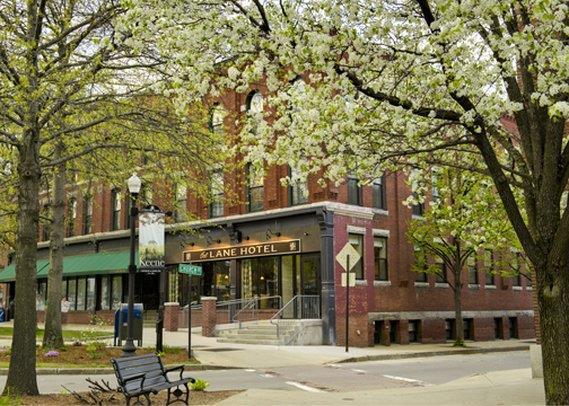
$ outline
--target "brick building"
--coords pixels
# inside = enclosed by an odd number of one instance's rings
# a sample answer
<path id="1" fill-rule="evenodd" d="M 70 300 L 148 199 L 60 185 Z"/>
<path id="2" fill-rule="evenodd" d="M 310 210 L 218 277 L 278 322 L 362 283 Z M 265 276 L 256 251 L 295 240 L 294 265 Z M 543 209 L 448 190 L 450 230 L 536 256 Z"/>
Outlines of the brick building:
<path id="1" fill-rule="evenodd" d="M 368 186 L 360 186 L 357 179 L 349 178 L 339 186 L 322 187 L 313 177 L 304 185 L 283 186 L 279 180 L 295 170 L 287 166 L 271 166 L 261 178 L 247 165 L 242 172 L 212 172 L 212 190 L 215 200 L 208 204 L 182 188 L 173 193 L 175 202 L 155 201 L 162 207 L 175 207 L 177 222 L 167 225 L 166 254 L 168 269 L 166 280 L 166 300 L 185 306 L 203 296 L 214 297 L 219 301 L 260 296 L 260 307 L 270 314 L 299 294 L 318 299 L 318 315 L 322 318 L 323 343 L 343 344 L 346 289 L 341 287 L 341 269 L 334 257 L 350 241 L 363 257 L 356 267 L 356 285 L 350 292 L 351 345 L 366 346 L 376 343 L 443 342 L 451 337 L 454 318 L 452 291 L 447 284 L 437 282 L 434 276 L 413 273 L 414 249 L 405 238 L 408 221 L 422 213 L 422 206 L 409 208 L 401 203 L 411 194 L 403 173 L 388 173 Z M 120 190 L 99 183 L 91 195 L 83 195 L 80 184 L 70 190 L 67 204 L 69 223 L 64 265 L 64 294 L 71 308 L 63 316 L 64 322 L 89 322 L 95 315 L 110 322 L 116 303 L 126 302 L 128 254 L 128 201 Z M 488 273 L 496 253 L 486 252 L 479 255 L 470 274 L 470 284 L 464 288 L 463 296 L 466 339 L 483 340 L 532 337 L 534 333 L 531 287 L 525 278 L 502 278 Z M 248 109 L 262 108 L 262 96 L 255 91 L 247 95 L 231 94 L 220 101 L 228 115 L 218 106 L 212 113 L 213 131 L 231 131 L 232 115 Z M 135 290 L 135 302 L 142 302 L 150 314 L 158 308 L 160 276 L 150 274 L 138 274 Z M 45 305 L 48 263 L 48 236 L 40 230 L 43 241 L 39 243 L 37 307 L 40 321 Z M 10 305 L 14 295 L 14 265 L 9 263 L 0 275 L 4 303 Z M 177 273 L 178 265 L 183 262 L 200 263 L 204 269 L 203 277 L 192 277 L 192 294 L 188 294 L 188 276 Z M 201 220 L 184 222 L 186 212 Z M 230 194 L 237 196 L 229 202 L 224 197 Z M 190 226 L 200 232 L 185 233 Z M 146 199 L 152 201 L 148 187 Z"/>

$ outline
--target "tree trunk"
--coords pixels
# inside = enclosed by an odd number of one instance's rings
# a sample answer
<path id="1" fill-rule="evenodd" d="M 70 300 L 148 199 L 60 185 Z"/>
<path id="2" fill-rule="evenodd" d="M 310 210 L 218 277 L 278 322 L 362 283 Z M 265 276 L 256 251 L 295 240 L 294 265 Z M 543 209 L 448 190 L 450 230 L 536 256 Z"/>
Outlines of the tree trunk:
<path id="1" fill-rule="evenodd" d="M 462 313 L 462 284 L 460 284 L 460 287 L 455 287 L 454 292 L 455 319 L 455 337 L 454 346 L 464 346 L 464 331 Z"/>
<path id="2" fill-rule="evenodd" d="M 50 237 L 50 267 L 48 275 L 48 291 L 45 324 L 45 330 L 43 340 L 43 346 L 49 348 L 62 348 L 64 344 L 62 333 L 61 308 L 64 248 L 65 218 L 65 200 L 66 166 L 64 162 L 56 168 L 54 180 L 52 220 L 52 229 Z M 54 154 L 54 159 L 58 159 L 62 156 L 61 145 L 57 145 Z"/>
<path id="3" fill-rule="evenodd" d="M 41 171 L 39 165 L 39 152 L 38 148 L 39 134 L 34 130 L 29 130 L 23 135 L 22 146 L 19 152 L 18 177 L 18 225 L 15 262 L 16 268 L 16 286 L 14 323 L 11 353 L 8 375 L 3 394 L 12 396 L 17 395 L 38 395 L 38 390 L 36 376 L 36 327 L 37 323 L 36 314 L 36 275 L 37 241 L 39 213 L 39 191 Z"/>
<path id="4" fill-rule="evenodd" d="M 565 264 L 561 266 L 555 266 L 548 269 L 535 269 L 538 281 L 538 304 L 540 321 L 544 379 L 546 399 L 546 404 L 563 405 L 569 404 L 569 362 L 569 265 Z"/>

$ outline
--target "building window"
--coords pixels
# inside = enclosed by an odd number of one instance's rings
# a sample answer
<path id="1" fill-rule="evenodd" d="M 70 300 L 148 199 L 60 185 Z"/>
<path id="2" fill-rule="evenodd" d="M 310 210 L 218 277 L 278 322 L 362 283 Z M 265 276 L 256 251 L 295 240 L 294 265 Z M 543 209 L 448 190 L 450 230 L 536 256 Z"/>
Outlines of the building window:
<path id="1" fill-rule="evenodd" d="M 387 281 L 389 276 L 388 273 L 387 250 L 387 238 L 383 237 L 374 237 L 374 254 L 375 276 L 375 280 L 383 281 Z"/>
<path id="2" fill-rule="evenodd" d="M 187 187 L 184 185 L 179 185 L 176 187 L 175 204 L 175 210 L 174 217 L 176 222 L 180 222 L 187 221 Z"/>
<path id="3" fill-rule="evenodd" d="M 40 311 L 46 310 L 45 309 L 47 298 L 47 280 L 38 280 L 37 283 L 36 304 L 36 309 Z"/>
<path id="4" fill-rule="evenodd" d="M 95 277 L 90 277 L 86 279 L 86 310 L 92 312 L 94 312 L 96 308 L 96 281 Z"/>
<path id="5" fill-rule="evenodd" d="M 47 203 L 42 206 L 41 214 L 43 222 L 42 223 L 42 241 L 48 241 L 50 238 L 51 221 L 50 218 L 51 218 L 50 213 L 50 207 Z"/>
<path id="6" fill-rule="evenodd" d="M 414 252 L 415 262 L 418 268 L 423 270 L 423 272 L 416 272 L 415 278 L 415 282 L 420 282 L 424 283 L 428 282 L 428 278 L 427 274 L 428 266 L 427 255 L 426 257 L 425 251 L 418 246 L 414 246 Z"/>
<path id="7" fill-rule="evenodd" d="M 494 268 L 493 253 L 491 250 L 485 250 L 484 255 L 484 264 L 486 275 L 486 286 L 494 286 L 495 284 Z"/>
<path id="8" fill-rule="evenodd" d="M 102 276 L 100 283 L 100 306 L 101 310 L 111 310 L 111 298 L 110 294 L 111 290 L 110 281 L 110 277 L 106 276 Z"/>
<path id="9" fill-rule="evenodd" d="M 306 182 L 301 182 L 299 178 L 300 178 L 299 170 L 295 168 L 289 166 L 289 177 L 290 181 L 289 190 L 289 201 L 291 206 L 307 203 L 308 201 L 308 188 Z"/>
<path id="10" fill-rule="evenodd" d="M 131 216 L 130 214 L 132 201 L 132 197 L 129 193 L 126 197 L 125 202 L 124 216 L 125 218 L 124 225 L 125 223 L 127 229 L 131 227 Z"/>
<path id="11" fill-rule="evenodd" d="M 78 310 L 82 311 L 86 309 L 86 279 L 84 278 L 78 278 L 77 281 L 77 291 L 76 310 Z"/>
<path id="12" fill-rule="evenodd" d="M 355 272 L 355 278 L 361 280 L 365 279 L 364 276 L 364 269 L 363 265 L 364 251 L 363 244 L 364 240 L 364 236 L 360 234 L 349 234 L 349 242 L 355 249 L 359 253 L 361 257 L 352 269 L 352 272 Z"/>
<path id="13" fill-rule="evenodd" d="M 211 200 L 209 204 L 209 217 L 212 218 L 219 217 L 223 216 L 224 212 L 224 175 L 222 170 L 216 170 L 211 173 L 210 178 L 210 198 Z"/>
<path id="14" fill-rule="evenodd" d="M 259 91 L 253 91 L 248 95 L 246 104 L 246 108 L 248 112 L 253 114 L 262 113 L 264 109 L 264 101 L 263 97 Z"/>
<path id="15" fill-rule="evenodd" d="M 435 262 L 438 268 L 439 268 L 436 273 L 436 277 L 435 282 L 438 283 L 448 283 L 447 278 L 447 268 L 446 263 L 439 257 L 435 257 Z"/>
<path id="16" fill-rule="evenodd" d="M 412 205 L 412 215 L 419 216 L 423 216 L 424 214 L 424 203 L 420 203 Z"/>
<path id="17" fill-rule="evenodd" d="M 111 292 L 112 308 L 117 309 L 122 302 L 123 293 L 122 284 L 122 275 L 116 275 L 111 278 Z"/>
<path id="18" fill-rule="evenodd" d="M 210 119 L 209 126 L 211 131 L 218 134 L 224 134 L 224 121 L 226 114 L 224 109 L 219 103 L 213 106 L 210 112 Z"/>
<path id="19" fill-rule="evenodd" d="M 67 211 L 67 219 L 66 236 L 69 237 L 73 236 L 75 231 L 75 226 L 77 214 L 77 202 L 76 198 L 72 197 L 68 202 Z"/>
<path id="20" fill-rule="evenodd" d="M 83 233 L 86 234 L 90 234 L 92 231 L 92 222 L 93 208 L 93 204 L 92 197 L 88 196 L 87 195 L 84 199 L 83 210 Z"/>
<path id="21" fill-rule="evenodd" d="M 261 211 L 263 209 L 264 191 L 264 181 L 262 171 L 257 168 L 250 163 L 246 165 L 247 187 L 247 191 L 248 211 L 251 212 Z"/>
<path id="22" fill-rule="evenodd" d="M 513 280 L 513 286 L 521 286 L 520 259 L 520 253 L 518 252 L 513 252 L 511 266 L 514 273 Z"/>
<path id="23" fill-rule="evenodd" d="M 472 254 L 467 260 L 468 282 L 468 284 L 473 285 L 477 285 L 478 283 L 478 273 L 476 263 L 476 258 L 474 254 Z"/>
<path id="24" fill-rule="evenodd" d="M 382 209 L 386 210 L 385 181 L 385 175 L 378 178 L 372 183 L 373 205 L 374 208 Z"/>
<path id="25" fill-rule="evenodd" d="M 517 317 L 510 317 L 508 318 L 509 324 L 509 337 L 511 338 L 515 338 L 515 339 L 519 338 L 518 335 L 518 328 Z"/>
<path id="26" fill-rule="evenodd" d="M 116 189 L 111 190 L 111 205 L 112 203 L 111 224 L 112 230 L 120 230 L 120 222 L 122 207 L 122 194 Z"/>
<path id="27" fill-rule="evenodd" d="M 348 203 L 354 205 L 361 205 L 362 203 L 361 188 L 359 184 L 359 180 L 353 176 L 349 176 L 347 180 L 348 196 Z"/>
<path id="28" fill-rule="evenodd" d="M 455 319 L 446 319 L 445 322 L 446 340 L 453 340 L 455 337 Z"/>
<path id="29" fill-rule="evenodd" d="M 76 286 L 77 280 L 76 278 L 72 278 L 67 280 L 67 299 L 69 302 L 69 310 L 76 310 Z"/>

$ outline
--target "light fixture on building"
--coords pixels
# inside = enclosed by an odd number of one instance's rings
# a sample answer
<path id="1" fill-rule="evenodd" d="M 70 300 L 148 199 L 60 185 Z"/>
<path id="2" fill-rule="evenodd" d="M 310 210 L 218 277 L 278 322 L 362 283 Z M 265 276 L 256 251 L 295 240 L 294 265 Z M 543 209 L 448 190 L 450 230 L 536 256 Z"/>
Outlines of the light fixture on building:
<path id="1" fill-rule="evenodd" d="M 281 235 L 281 233 L 279 232 L 274 232 L 269 228 L 267 230 L 265 235 L 267 240 L 270 240 L 273 236 L 280 237 Z"/>
<path id="2" fill-rule="evenodd" d="M 213 240 L 211 236 L 208 235 L 205 237 L 206 243 L 208 246 L 212 244 L 213 242 Z"/>
<path id="3" fill-rule="evenodd" d="M 218 239 L 215 241 L 219 244 L 222 242 L 220 241 L 222 240 Z"/>

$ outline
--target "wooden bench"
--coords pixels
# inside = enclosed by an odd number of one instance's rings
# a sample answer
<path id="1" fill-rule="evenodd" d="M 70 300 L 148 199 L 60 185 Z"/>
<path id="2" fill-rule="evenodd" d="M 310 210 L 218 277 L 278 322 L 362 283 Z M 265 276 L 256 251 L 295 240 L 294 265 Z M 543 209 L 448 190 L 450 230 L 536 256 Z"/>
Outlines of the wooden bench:
<path id="1" fill-rule="evenodd" d="M 156 394 L 163 390 L 168 390 L 167 406 L 178 401 L 187 405 L 189 401 L 190 390 L 188 386 L 189 382 L 196 382 L 192 377 L 183 378 L 184 367 L 183 365 L 171 368 L 165 369 L 159 356 L 152 354 L 145 355 L 116 358 L 111 360 L 117 379 L 120 389 L 126 397 L 127 405 L 130 405 L 131 398 L 136 398 L 136 404 L 142 405 L 140 396 L 145 398 L 147 405 L 151 405 L 150 394 Z M 174 371 L 179 371 L 179 378 L 175 380 L 170 380 L 166 374 Z"/>

